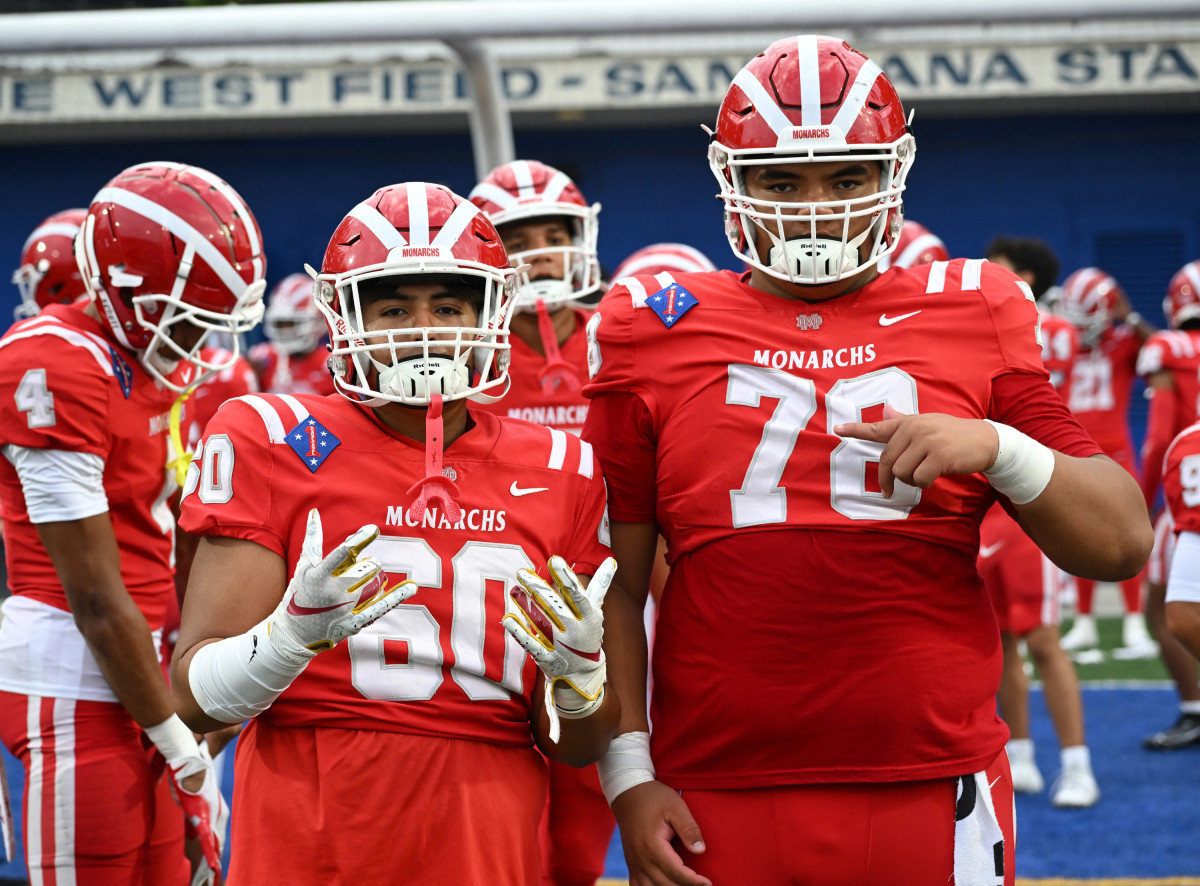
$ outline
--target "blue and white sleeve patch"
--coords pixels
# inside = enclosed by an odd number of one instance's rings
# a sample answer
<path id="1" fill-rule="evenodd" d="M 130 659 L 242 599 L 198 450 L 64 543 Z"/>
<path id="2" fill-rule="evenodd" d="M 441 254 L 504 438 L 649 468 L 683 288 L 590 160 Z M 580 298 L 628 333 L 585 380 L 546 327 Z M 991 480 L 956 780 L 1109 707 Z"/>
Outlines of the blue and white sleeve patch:
<path id="1" fill-rule="evenodd" d="M 647 298 L 646 303 L 660 318 L 668 328 L 672 327 L 684 314 L 698 303 L 698 299 L 681 285 L 674 282 Z"/>
<path id="2" fill-rule="evenodd" d="M 340 444 L 340 440 L 311 415 L 304 419 L 287 433 L 286 442 L 301 459 L 311 472 L 315 473 L 326 458 Z"/>
<path id="3" fill-rule="evenodd" d="M 120 386 L 125 399 L 129 399 L 131 395 L 133 382 L 133 371 L 128 362 L 109 344 L 108 348 L 111 359 L 111 364 L 114 375 Z"/>

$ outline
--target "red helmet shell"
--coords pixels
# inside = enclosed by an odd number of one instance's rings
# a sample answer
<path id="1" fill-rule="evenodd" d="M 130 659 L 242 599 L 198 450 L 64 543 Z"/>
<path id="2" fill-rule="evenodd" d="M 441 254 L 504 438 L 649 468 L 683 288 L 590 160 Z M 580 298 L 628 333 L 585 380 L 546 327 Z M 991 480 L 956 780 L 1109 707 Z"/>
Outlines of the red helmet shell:
<path id="1" fill-rule="evenodd" d="M 1120 285 L 1110 274 L 1097 267 L 1085 267 L 1074 272 L 1064 281 L 1059 306 L 1062 315 L 1080 329 L 1086 345 L 1093 345 L 1104 331 L 1112 325 L 1115 309 L 1122 292 Z"/>
<path id="2" fill-rule="evenodd" d="M 898 238 L 888 266 L 893 267 L 909 268 L 940 261 L 948 261 L 950 256 L 942 240 L 922 225 L 914 221 L 905 220 Z"/>
<path id="3" fill-rule="evenodd" d="M 613 280 L 636 275 L 653 275 L 664 272 L 673 273 L 705 272 L 718 270 L 714 264 L 699 250 L 682 243 L 658 243 L 640 249 L 629 256 L 618 266 L 612 276 Z"/>
<path id="4" fill-rule="evenodd" d="M 471 191 L 469 198 L 474 204 L 488 213 L 496 226 L 540 217 L 565 215 L 576 216 L 589 209 L 589 205 L 571 178 L 556 168 L 534 160 L 517 160 L 497 167 Z"/>
<path id="5" fill-rule="evenodd" d="M 74 241 L 87 215 L 87 209 L 77 208 L 57 212 L 40 223 L 28 237 L 22 249 L 20 265 L 12 279 L 21 291 L 22 303 L 17 310 L 17 316 L 31 316 L 51 304 L 72 302 L 87 292 L 74 255 Z"/>
<path id="6" fill-rule="evenodd" d="M 1170 325 L 1175 328 L 1179 328 L 1187 321 L 1200 318 L 1200 260 L 1195 260 L 1183 266 L 1170 280 L 1166 296 L 1163 303 L 1164 313 Z"/>

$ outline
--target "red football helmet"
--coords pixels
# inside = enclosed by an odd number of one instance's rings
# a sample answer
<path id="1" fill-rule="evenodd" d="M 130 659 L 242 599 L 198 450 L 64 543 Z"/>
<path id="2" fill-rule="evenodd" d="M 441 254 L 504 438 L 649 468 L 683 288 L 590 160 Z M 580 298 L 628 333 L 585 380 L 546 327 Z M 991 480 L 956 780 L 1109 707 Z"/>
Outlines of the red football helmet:
<path id="1" fill-rule="evenodd" d="M 1099 268 L 1087 267 L 1073 272 L 1064 282 L 1058 306 L 1060 314 L 1079 329 L 1082 342 L 1088 347 L 1094 347 L 1104 333 L 1113 323 L 1115 311 L 1123 290 L 1112 276 Z"/>
<path id="2" fill-rule="evenodd" d="M 69 209 L 51 215 L 35 228 L 26 240 L 21 252 L 21 264 L 13 274 L 12 281 L 18 288 L 22 300 L 13 313 L 17 319 L 35 316 L 42 308 L 55 303 L 70 303 L 86 293 L 83 279 L 75 260 L 73 241 L 87 215 L 87 209 Z"/>
<path id="3" fill-rule="evenodd" d="M 563 278 L 529 280 L 527 272 L 522 274 L 522 300 L 531 303 L 540 299 L 550 306 L 593 294 L 602 287 L 597 249 L 599 204 L 588 204 L 575 184 L 565 173 L 537 161 L 517 160 L 498 167 L 472 189 L 468 199 L 487 213 L 497 228 L 520 222 L 565 218 L 571 224 L 572 246 L 532 249 L 510 255 L 514 266 L 526 265 L 539 255 L 562 255 Z"/>
<path id="4" fill-rule="evenodd" d="M 776 278 L 796 284 L 817 286 L 865 271 L 894 249 L 902 221 L 902 195 L 916 149 L 896 90 L 880 67 L 837 38 L 806 35 L 776 41 L 737 73 L 721 105 L 709 149 L 709 160 L 726 207 L 726 234 L 737 258 Z M 746 192 L 746 169 L 750 167 L 838 161 L 879 163 L 879 190 L 868 197 L 816 203 L 753 199 Z M 818 223 L 841 222 L 841 238 L 817 234 Z M 766 232 L 772 246 L 761 256 L 754 240 L 756 229 Z M 849 232 L 854 219 L 870 218 L 868 229 L 855 237 Z M 804 221 L 809 229 L 799 236 L 788 236 L 784 229 Z"/>
<path id="5" fill-rule="evenodd" d="M 1181 328 L 1187 321 L 1200 319 L 1200 260 L 1195 260 L 1183 266 L 1171 279 L 1163 303 L 1164 313 L 1170 325 L 1175 328 Z"/>
<path id="6" fill-rule="evenodd" d="M 949 253 L 941 239 L 917 222 L 905 220 L 903 224 L 893 252 L 882 257 L 879 262 L 880 271 L 886 270 L 890 267 L 908 268 L 950 259 Z"/>
<path id="7" fill-rule="evenodd" d="M 294 273 L 286 277 L 275 286 L 268 299 L 264 317 L 264 333 L 278 353 L 286 355 L 305 354 L 315 350 L 325 333 L 325 324 L 316 304 L 313 293 L 314 280 L 305 273 Z"/>
<path id="8" fill-rule="evenodd" d="M 686 273 L 716 271 L 716 267 L 704 254 L 692 247 L 681 243 L 658 243 L 639 249 L 624 260 L 612 275 L 613 280 L 641 274 L 652 275 L 664 272 Z"/>
<path id="9" fill-rule="evenodd" d="M 136 352 L 149 373 L 171 389 L 183 390 L 167 378 L 183 360 L 212 373 L 231 366 L 239 353 L 238 336 L 252 329 L 262 319 L 265 264 L 260 229 L 244 201 L 226 182 L 205 169 L 176 163 L 158 162 L 133 166 L 120 173 L 94 196 L 75 246 L 76 259 L 88 290 L 118 342 Z M 213 332 L 228 336 L 232 349 L 219 364 L 200 358 L 200 352 Z M 186 347 L 173 340 L 173 333 L 188 324 L 204 332 L 194 344 Z"/>
<path id="10" fill-rule="evenodd" d="M 335 386 L 344 396 L 373 405 L 391 402 L 426 406 L 435 393 L 448 400 L 466 398 L 492 403 L 507 390 L 509 354 L 508 335 L 518 279 L 493 224 L 481 209 L 441 185 L 410 182 L 383 187 L 347 213 L 330 240 L 317 281 L 317 305 L 329 325 Z M 479 281 L 483 301 L 475 326 L 424 327 L 366 332 L 363 328 L 359 285 L 374 278 L 446 274 Z M 440 350 L 452 349 L 452 355 L 431 353 L 431 346 Z M 371 368 L 378 372 L 372 384 Z"/>

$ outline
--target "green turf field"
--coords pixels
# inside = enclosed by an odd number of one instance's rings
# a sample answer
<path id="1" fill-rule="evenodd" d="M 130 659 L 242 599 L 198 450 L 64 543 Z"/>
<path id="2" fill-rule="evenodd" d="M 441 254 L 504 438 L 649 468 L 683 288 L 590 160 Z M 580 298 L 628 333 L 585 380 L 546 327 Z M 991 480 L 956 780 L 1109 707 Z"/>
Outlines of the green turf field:
<path id="1" fill-rule="evenodd" d="M 1125 661 L 1114 659 L 1110 651 L 1121 646 L 1121 617 L 1096 618 L 1101 643 L 1100 650 L 1105 653 L 1104 660 L 1098 663 L 1086 663 L 1076 662 L 1076 668 L 1081 681 L 1156 681 L 1169 679 L 1161 660 L 1157 658 L 1142 660 Z M 1071 627 L 1071 621 L 1064 621 L 1061 632 L 1065 634 Z"/>

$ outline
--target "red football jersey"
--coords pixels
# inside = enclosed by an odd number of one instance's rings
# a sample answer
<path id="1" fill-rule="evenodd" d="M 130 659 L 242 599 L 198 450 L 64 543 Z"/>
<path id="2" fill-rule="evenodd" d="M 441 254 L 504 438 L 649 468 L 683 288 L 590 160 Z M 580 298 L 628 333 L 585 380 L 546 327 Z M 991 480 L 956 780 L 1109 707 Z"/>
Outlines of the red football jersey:
<path id="1" fill-rule="evenodd" d="M 174 522 L 166 500 L 178 487 L 168 469 L 168 417 L 177 394 L 161 387 L 145 372 L 134 354 L 117 346 L 104 326 L 73 305 L 52 305 L 35 317 L 15 324 L 0 341 L 0 386 L 13 394 L 0 399 L 0 443 L 32 448 L 63 450 L 99 455 L 104 461 L 103 483 L 121 558 L 121 580 L 153 630 L 163 626 L 168 595 L 173 593 Z M 7 459 L 0 458 L 0 504 L 3 512 L 8 573 L 11 590 L 63 610 L 70 610 L 61 583 L 29 517 L 18 473 Z"/>
<path id="2" fill-rule="evenodd" d="M 1200 421 L 1188 427 L 1175 438 L 1166 453 L 1163 468 L 1163 484 L 1167 505 L 1174 522 L 1174 533 L 1187 532 L 1200 533 Z"/>
<path id="3" fill-rule="evenodd" d="M 1131 327 L 1120 325 L 1105 331 L 1095 348 L 1081 346 L 1073 367 L 1069 405 L 1079 422 L 1106 453 L 1131 470 L 1133 465 L 1132 448 L 1127 419 L 1131 386 L 1134 378 L 1140 341 Z"/>
<path id="4" fill-rule="evenodd" d="M 601 540 L 605 503 L 603 482 L 589 446 L 569 433 L 473 412 L 475 426 L 445 450 L 445 470 L 459 485 L 462 518 L 454 525 L 434 507 L 419 525 L 407 520 L 408 490 L 425 477 L 425 446 L 387 430 L 370 410 L 339 397 L 252 395 L 225 403 L 211 423 L 191 465 L 182 503 L 181 526 L 195 534 L 231 536 L 256 542 L 285 557 L 289 576 L 295 571 L 310 507 L 320 508 L 327 551 L 365 523 L 376 523 L 383 533 L 367 552 L 380 560 L 393 583 L 410 577 L 422 587 L 417 594 L 354 637 L 317 657 L 259 719 L 278 725 L 318 725 L 424 734 L 528 746 L 535 664 L 501 626 L 506 596 L 519 568 L 544 569 L 550 555 L 560 554 L 580 572 L 591 575 L 609 553 Z"/>
<path id="5" fill-rule="evenodd" d="M 903 413 L 933 412 L 1014 422 L 994 408 L 993 379 L 1016 375 L 1049 392 L 1032 294 L 1013 274 L 979 259 L 890 270 L 855 293 L 816 304 L 761 293 L 733 272 L 678 275 L 675 299 L 655 302 L 656 280 L 639 277 L 611 289 L 590 324 L 591 397 L 613 392 L 638 398 L 648 412 L 654 446 L 657 521 L 668 542 L 672 570 L 656 626 L 652 714 L 654 760 L 662 779 L 678 789 L 715 789 L 826 782 L 921 780 L 978 771 L 996 757 L 1008 735 L 994 708 L 1002 658 L 995 618 L 975 568 L 979 520 L 996 496 L 983 475 L 942 477 L 927 491 L 901 484 L 884 500 L 876 477 L 881 445 L 833 436 L 836 423 L 879 418 L 886 402 Z M 597 443 L 611 488 L 624 487 L 610 456 L 630 446 L 635 428 L 599 418 L 602 402 L 596 402 L 583 437 Z M 1096 448 L 1079 443 L 1070 454 L 1092 455 Z"/>
<path id="6" fill-rule="evenodd" d="M 1138 356 L 1137 373 L 1147 378 L 1161 372 L 1170 372 L 1172 388 L 1155 391 L 1143 447 L 1143 491 L 1148 503 L 1154 500 L 1162 468 L 1162 455 L 1178 433 L 1200 417 L 1200 330 L 1163 330 L 1155 333 L 1145 342 Z M 1167 408 L 1160 411 L 1159 397 L 1169 397 Z"/>
<path id="7" fill-rule="evenodd" d="M 1070 403 L 1072 370 L 1080 345 L 1079 333 L 1075 326 L 1067 320 L 1047 312 L 1040 311 L 1040 321 L 1043 346 L 1043 362 L 1050 376 L 1051 382 L 1065 402 Z"/>
<path id="8" fill-rule="evenodd" d="M 227 400 L 258 391 L 258 380 L 254 369 L 245 358 L 239 357 L 230 367 L 210 377 L 186 400 L 187 444 L 189 448 L 194 447 L 198 442 L 208 421 L 214 416 L 219 406 Z M 199 356 L 202 360 L 218 363 L 228 359 L 228 353 L 216 348 L 204 348 Z"/>
<path id="9" fill-rule="evenodd" d="M 560 347 L 562 359 L 575 369 L 581 387 L 573 393 L 560 384 L 549 397 L 544 392 L 539 374 L 547 365 L 546 358 L 531 348 L 525 341 L 515 334 L 510 336 L 511 350 L 510 378 L 511 387 L 501 400 L 492 404 L 473 404 L 473 408 L 480 409 L 499 415 L 505 415 L 579 434 L 586 419 L 588 403 L 581 390 L 587 379 L 587 347 L 586 324 L 592 312 L 576 309 L 576 329 Z"/>
<path id="10" fill-rule="evenodd" d="M 322 395 L 336 393 L 328 366 L 329 352 L 323 344 L 307 354 L 299 355 L 281 355 L 270 342 L 261 342 L 250 349 L 248 357 L 258 374 L 260 390 L 268 393 L 283 394 L 317 394 Z"/>

